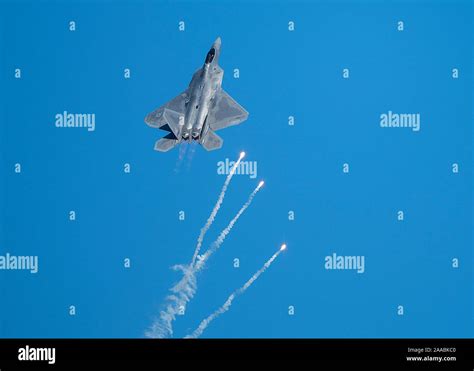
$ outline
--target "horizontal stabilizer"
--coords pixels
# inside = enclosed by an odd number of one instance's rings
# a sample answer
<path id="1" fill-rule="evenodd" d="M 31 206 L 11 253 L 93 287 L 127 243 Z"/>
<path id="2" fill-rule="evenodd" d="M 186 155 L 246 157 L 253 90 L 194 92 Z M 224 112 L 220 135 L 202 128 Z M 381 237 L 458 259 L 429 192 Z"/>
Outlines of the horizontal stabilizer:
<path id="1" fill-rule="evenodd" d="M 175 147 L 179 142 L 178 140 L 174 139 L 169 139 L 166 137 L 159 139 L 155 144 L 155 145 L 154 149 L 157 151 L 164 152 L 166 152 Z"/>
<path id="2" fill-rule="evenodd" d="M 203 138 L 202 137 L 201 143 L 204 148 L 208 151 L 215 150 L 221 148 L 223 144 L 223 139 L 221 138 L 211 130 L 209 130 Z"/>

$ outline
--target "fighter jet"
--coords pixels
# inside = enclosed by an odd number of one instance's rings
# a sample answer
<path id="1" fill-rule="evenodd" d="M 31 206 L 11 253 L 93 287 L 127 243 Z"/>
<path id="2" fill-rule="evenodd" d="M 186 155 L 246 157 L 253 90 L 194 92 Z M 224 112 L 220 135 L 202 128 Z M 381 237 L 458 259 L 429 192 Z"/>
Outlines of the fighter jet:
<path id="1" fill-rule="evenodd" d="M 219 36 L 213 44 L 206 56 L 204 65 L 195 72 L 187 89 L 164 105 L 147 115 L 145 121 L 147 125 L 169 132 L 166 136 L 158 140 L 155 144 L 155 150 L 163 152 L 169 151 L 179 143 L 185 141 L 197 141 L 208 151 L 215 150 L 222 147 L 223 141 L 215 132 L 228 127 L 239 124 L 247 119 L 249 113 L 242 107 L 228 94 L 221 87 L 224 71 L 218 64 L 221 47 L 221 40 Z"/>

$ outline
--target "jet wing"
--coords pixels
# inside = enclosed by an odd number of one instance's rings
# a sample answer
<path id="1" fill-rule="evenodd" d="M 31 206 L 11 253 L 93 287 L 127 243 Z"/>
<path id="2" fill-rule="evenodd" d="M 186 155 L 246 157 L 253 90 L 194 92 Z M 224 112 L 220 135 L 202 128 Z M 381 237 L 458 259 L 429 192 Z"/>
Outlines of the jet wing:
<path id="1" fill-rule="evenodd" d="M 146 116 L 145 121 L 149 126 L 154 127 L 173 133 L 176 138 L 179 136 L 179 125 L 184 123 L 185 107 L 187 96 L 187 90 L 186 90 L 161 107 L 152 112 Z"/>
<path id="2" fill-rule="evenodd" d="M 229 95 L 222 89 L 215 93 L 213 109 L 211 109 L 207 119 L 210 128 L 214 131 L 220 130 L 230 126 L 239 124 L 247 119 L 249 113 L 241 106 Z"/>

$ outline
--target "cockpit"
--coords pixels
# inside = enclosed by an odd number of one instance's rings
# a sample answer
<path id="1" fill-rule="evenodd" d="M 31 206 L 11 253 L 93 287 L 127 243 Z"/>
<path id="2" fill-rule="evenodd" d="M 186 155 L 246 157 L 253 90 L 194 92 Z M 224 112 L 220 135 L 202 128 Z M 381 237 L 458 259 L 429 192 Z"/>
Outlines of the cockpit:
<path id="1" fill-rule="evenodd" d="M 209 64 L 212 63 L 213 60 L 215 56 L 215 48 L 211 48 L 207 54 L 205 62 L 205 64 Z"/>

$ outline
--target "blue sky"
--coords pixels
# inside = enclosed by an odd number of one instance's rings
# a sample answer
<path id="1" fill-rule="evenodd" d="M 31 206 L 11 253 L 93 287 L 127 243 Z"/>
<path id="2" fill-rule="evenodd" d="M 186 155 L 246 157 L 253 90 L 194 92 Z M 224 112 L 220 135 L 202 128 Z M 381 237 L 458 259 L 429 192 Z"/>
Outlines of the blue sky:
<path id="1" fill-rule="evenodd" d="M 247 152 L 246 161 L 257 161 L 258 177 L 234 176 L 220 212 L 203 245 L 207 248 L 245 201 L 261 178 L 267 183 L 199 278 L 198 294 L 175 324 L 175 336 L 184 336 L 240 286 L 286 241 L 288 249 L 227 313 L 208 326 L 205 337 L 473 337 L 472 208 L 472 5 L 468 2 L 229 2 L 40 2 L 2 3 L 0 38 L 1 130 L 1 193 L 0 254 L 38 255 L 39 273 L 0 270 L 0 337 L 141 337 L 159 310 L 170 286 L 180 278 L 169 266 L 190 261 L 197 237 L 214 204 L 225 178 L 217 173 L 218 161 L 235 160 L 242 149 Z M 164 134 L 145 125 L 144 116 L 184 90 L 217 35 L 222 37 L 220 64 L 224 71 L 223 88 L 251 114 L 244 124 L 220 132 L 225 144 L 221 150 L 207 153 L 200 147 L 177 168 L 178 149 L 165 154 L 153 151 L 154 142 Z M 56 128 L 54 116 L 64 111 L 96 114 L 96 129 Z M 365 257 L 365 273 L 324 269 L 324 258 L 332 254 Z M 380 128 L 380 115 L 389 112 L 421 114 L 421 129 Z M 76 210 L 76 221 L 68 220 L 69 210 Z M 177 29 L 181 19 L 187 24 L 184 33 Z M 404 210 L 405 221 L 397 221 L 398 210 Z M 123 259 L 131 258 L 131 268 L 124 269 Z M 341 77 L 344 67 L 350 70 L 350 79 Z M 288 21 L 295 21 L 295 31 L 288 32 Z M 124 79 L 124 68 L 131 69 L 131 79 Z M 459 174 L 452 173 L 452 163 L 459 163 Z M 69 305 L 76 306 L 76 316 L 69 316 Z M 180 210 L 186 212 L 185 222 L 177 219 Z M 129 175 L 123 172 L 125 162 L 132 166 Z M 342 172 L 344 162 L 351 166 L 348 175 Z M 404 306 L 404 316 L 396 315 L 399 304 Z M 69 31 L 69 21 L 76 21 L 76 31 Z M 459 69 L 459 78 L 452 79 L 452 68 Z M 295 126 L 288 126 L 288 116 L 295 116 Z M 14 173 L 14 164 L 21 163 L 21 174 Z M 233 268 L 233 259 L 240 258 L 240 269 Z M 452 258 L 459 258 L 459 268 L 452 268 Z M 295 221 L 288 220 L 288 211 L 295 211 Z M 16 67 L 21 69 L 21 80 L 14 77 Z M 404 31 L 397 31 L 398 21 L 404 21 Z M 233 78 L 233 69 L 239 68 L 240 78 Z M 288 306 L 296 308 L 293 316 L 288 315 Z"/>

